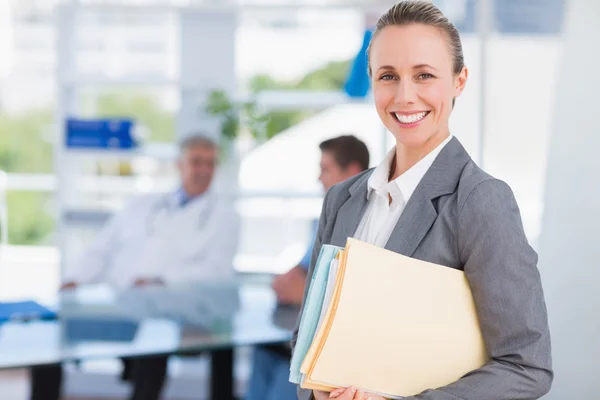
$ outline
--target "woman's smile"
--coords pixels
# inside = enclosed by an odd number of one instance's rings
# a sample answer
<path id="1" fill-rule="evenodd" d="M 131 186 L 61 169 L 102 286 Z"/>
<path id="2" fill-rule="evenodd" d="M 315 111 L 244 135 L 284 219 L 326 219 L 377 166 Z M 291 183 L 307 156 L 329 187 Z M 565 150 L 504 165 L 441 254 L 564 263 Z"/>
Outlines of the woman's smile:
<path id="1" fill-rule="evenodd" d="M 406 128 L 410 128 L 418 126 L 430 113 L 430 111 L 414 111 L 412 112 L 392 112 L 391 114 L 401 127 Z"/>

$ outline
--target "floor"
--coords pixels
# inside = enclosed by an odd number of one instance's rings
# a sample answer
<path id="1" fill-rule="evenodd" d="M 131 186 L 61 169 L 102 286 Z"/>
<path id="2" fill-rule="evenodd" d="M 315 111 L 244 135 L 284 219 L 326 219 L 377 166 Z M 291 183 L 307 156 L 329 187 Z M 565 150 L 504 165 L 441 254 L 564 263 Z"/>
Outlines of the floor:
<path id="1" fill-rule="evenodd" d="M 27 383 L 27 376 L 24 370 L 16 370 L 12 371 L 4 371 L 0 372 L 0 399 L 5 400 L 26 400 L 28 392 Z"/>
<path id="2" fill-rule="evenodd" d="M 14 370 L 12 371 L 0 371 L 0 400 L 28 400 L 28 376 L 26 370 Z M 105 398 L 97 397 L 70 397 L 65 398 L 64 400 L 120 400 L 116 397 Z M 164 400 L 180 400 L 172 397 Z"/>
<path id="3" fill-rule="evenodd" d="M 16 370 L 12 371 L 4 371 L 0 372 L 0 400 L 27 400 L 28 394 L 28 377 L 26 371 L 22 370 Z M 75 397 L 69 397 L 64 400 L 115 400 L 114 398 L 110 399 Z"/>

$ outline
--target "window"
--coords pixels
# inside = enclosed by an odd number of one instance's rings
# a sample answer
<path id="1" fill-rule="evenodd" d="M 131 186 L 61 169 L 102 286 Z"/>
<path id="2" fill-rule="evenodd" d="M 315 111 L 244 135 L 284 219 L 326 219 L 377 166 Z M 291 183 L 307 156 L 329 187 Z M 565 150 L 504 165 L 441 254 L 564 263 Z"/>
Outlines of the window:
<path id="1" fill-rule="evenodd" d="M 121 87 L 84 90 L 80 98 L 82 117 L 125 117 L 134 119 L 136 123 L 144 126 L 148 131 L 149 137 L 145 138 L 149 141 L 170 142 L 175 141 L 175 115 L 178 104 L 177 94 L 172 88 L 166 87 L 154 89 L 140 89 Z"/>

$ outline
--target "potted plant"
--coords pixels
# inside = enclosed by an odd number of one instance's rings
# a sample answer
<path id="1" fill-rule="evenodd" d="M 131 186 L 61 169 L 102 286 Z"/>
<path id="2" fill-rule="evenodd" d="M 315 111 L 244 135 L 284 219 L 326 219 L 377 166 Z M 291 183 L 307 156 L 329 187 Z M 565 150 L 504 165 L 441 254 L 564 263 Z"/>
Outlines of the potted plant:
<path id="1" fill-rule="evenodd" d="M 262 142 L 266 140 L 266 129 L 269 117 L 259 113 L 255 100 L 243 101 L 234 101 L 224 90 L 213 90 L 208 96 L 203 113 L 219 121 L 220 141 L 219 141 L 221 157 L 220 180 L 226 182 L 225 191 L 237 191 L 237 182 L 242 155 L 251 148 L 253 144 Z M 239 139 L 246 139 L 246 143 L 240 143 Z"/>
<path id="2" fill-rule="evenodd" d="M 255 99 L 251 99 L 247 101 L 234 101 L 224 90 L 214 90 L 209 93 L 204 111 L 207 114 L 220 120 L 220 132 L 222 147 L 222 151 L 227 152 L 231 149 L 236 139 L 243 137 L 250 138 L 258 142 L 262 142 L 267 139 L 266 128 L 268 121 L 268 117 L 264 114 L 259 113 Z"/>

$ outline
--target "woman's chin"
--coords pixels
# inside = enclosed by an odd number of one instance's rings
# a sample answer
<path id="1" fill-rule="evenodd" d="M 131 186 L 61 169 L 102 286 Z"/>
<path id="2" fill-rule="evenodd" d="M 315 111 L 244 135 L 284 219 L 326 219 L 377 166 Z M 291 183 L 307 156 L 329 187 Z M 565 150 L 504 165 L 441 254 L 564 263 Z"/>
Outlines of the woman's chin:
<path id="1" fill-rule="evenodd" d="M 422 146 L 426 143 L 429 138 L 428 136 L 413 130 L 409 132 L 402 130 L 398 130 L 395 132 L 393 132 L 397 144 L 407 147 L 417 147 L 417 148 Z"/>

